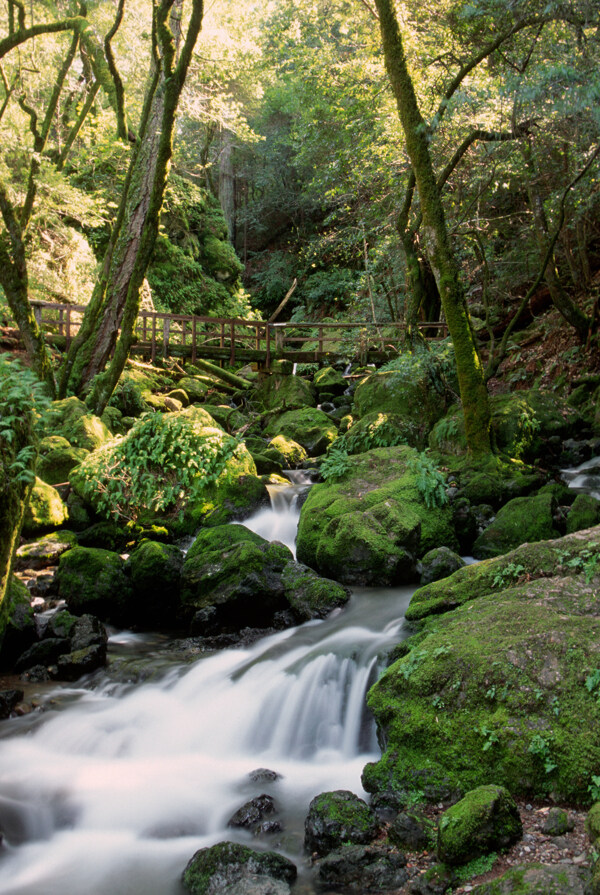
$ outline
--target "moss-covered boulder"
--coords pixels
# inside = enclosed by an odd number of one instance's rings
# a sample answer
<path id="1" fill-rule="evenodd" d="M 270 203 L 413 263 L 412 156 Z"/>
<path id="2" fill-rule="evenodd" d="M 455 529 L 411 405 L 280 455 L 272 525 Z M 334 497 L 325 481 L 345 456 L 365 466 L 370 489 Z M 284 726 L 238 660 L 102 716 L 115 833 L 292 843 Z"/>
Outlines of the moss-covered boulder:
<path id="1" fill-rule="evenodd" d="M 375 447 L 383 447 L 401 444 L 408 444 L 415 447 L 419 447 L 423 445 L 413 422 L 399 414 L 379 411 L 375 411 L 366 414 L 352 424 L 343 435 L 340 442 L 350 454 L 360 453 Z"/>
<path id="2" fill-rule="evenodd" d="M 348 382 L 339 371 L 330 366 L 327 366 L 318 370 L 313 377 L 313 384 L 319 394 L 324 393 L 330 393 L 334 395 L 342 395 L 348 386 Z"/>
<path id="3" fill-rule="evenodd" d="M 264 451 L 264 455 L 268 458 L 276 462 L 281 468 L 290 469 L 296 468 L 308 459 L 308 454 L 304 447 L 294 440 L 283 435 L 278 435 L 270 440 L 267 447 Z"/>
<path id="4" fill-rule="evenodd" d="M 533 544 L 524 544 L 507 554 L 463 567 L 447 578 L 421 587 L 414 593 L 406 613 L 406 619 L 413 622 L 428 616 L 446 612 L 486 594 L 498 593 L 507 587 L 527 581 L 546 578 L 561 577 L 571 574 L 581 574 L 586 578 L 595 571 L 596 563 L 595 556 L 600 553 L 600 527 L 596 527 L 557 539 Z"/>
<path id="5" fill-rule="evenodd" d="M 508 394 L 490 396 L 490 406 L 492 431 L 498 450 L 513 458 L 529 461 L 546 454 L 550 438 L 562 440 L 585 428 L 585 421 L 581 414 L 562 397 L 553 392 L 532 389 Z M 461 408 L 456 407 L 435 425 L 429 437 L 429 444 L 432 449 L 448 454 L 464 454 L 466 450 L 466 439 L 464 433 L 464 421 Z"/>
<path id="6" fill-rule="evenodd" d="M 58 447 L 41 454 L 38 461 L 37 470 L 40 479 L 51 485 L 63 484 L 68 481 L 71 470 L 82 462 L 90 452 L 86 449 L 73 447 L 68 445 Z"/>
<path id="7" fill-rule="evenodd" d="M 598 683 L 600 676 L 600 606 L 596 596 L 600 582 L 588 545 L 600 553 L 600 530 L 594 529 L 550 543 L 519 548 L 524 562 L 517 564 L 518 550 L 501 560 L 491 560 L 478 566 L 463 568 L 450 577 L 420 590 L 442 592 L 449 584 L 464 603 L 441 619 L 429 617 L 418 634 L 402 646 L 404 655 L 391 665 L 370 692 L 368 700 L 386 749 L 380 761 L 364 768 L 363 785 L 371 792 L 428 787 L 463 792 L 494 780 L 514 794 L 548 795 L 568 801 L 587 801 L 589 780 L 600 765 L 600 743 L 595 734 L 600 722 Z M 441 603 L 420 601 L 420 610 L 441 611 Z"/>
<path id="8" fill-rule="evenodd" d="M 295 562 L 288 562 L 281 573 L 285 597 L 297 620 L 301 622 L 316 618 L 325 618 L 332 610 L 345 604 L 350 596 L 350 590 L 333 580 L 321 577 L 311 569 L 301 563 Z"/>
<path id="9" fill-rule="evenodd" d="M 257 387 L 253 396 L 253 403 L 265 410 L 273 410 L 279 407 L 315 407 L 317 402 L 316 391 L 311 383 L 297 375 L 287 375 L 275 374 L 264 377 Z"/>
<path id="10" fill-rule="evenodd" d="M 184 557 L 182 551 L 177 546 L 150 540 L 143 540 L 131 554 L 126 563 L 126 570 L 130 577 L 133 589 L 133 609 L 138 627 L 145 628 L 157 626 L 174 625 L 179 604 L 180 580 Z"/>
<path id="11" fill-rule="evenodd" d="M 25 513 L 23 525 L 23 534 L 28 537 L 43 533 L 61 527 L 68 519 L 68 509 L 55 488 L 36 477 L 35 482 L 30 494 L 29 503 Z"/>
<path id="12" fill-rule="evenodd" d="M 197 851 L 189 862 L 182 876 L 183 888 L 192 895 L 221 895 L 221 893 L 248 892 L 252 891 L 260 895 L 284 895 L 296 878 L 297 872 L 295 865 L 285 857 L 274 852 L 259 852 L 241 844 L 230 842 L 220 842 L 213 846 Z M 243 886 L 254 881 L 254 887 L 247 890 Z M 279 881 L 286 886 L 283 888 L 278 885 Z"/>
<path id="13" fill-rule="evenodd" d="M 37 638 L 37 631 L 33 609 L 31 605 L 31 598 L 27 588 L 16 576 L 12 576 L 8 584 L 6 598 L 6 626 L 0 636 L 0 667 L 4 669 L 12 669 L 19 655 L 31 646 Z"/>
<path id="14" fill-rule="evenodd" d="M 433 380 L 428 364 L 418 367 L 413 367 L 400 371 L 375 372 L 359 383 L 354 392 L 354 413 L 361 418 L 368 413 L 396 414 L 403 419 L 407 442 L 415 446 L 424 447 L 427 443 L 427 438 L 433 426 L 446 412 L 452 401 L 450 394 L 439 380 Z"/>
<path id="15" fill-rule="evenodd" d="M 351 893 L 358 895 L 365 893 L 388 893 L 400 891 L 408 879 L 408 873 L 406 869 L 407 858 L 391 846 L 374 843 L 366 846 L 345 844 L 340 848 L 330 852 L 324 857 L 314 862 L 316 888 L 320 891 Z"/>
<path id="16" fill-rule="evenodd" d="M 288 411 L 274 417 L 268 422 L 265 432 L 272 437 L 282 435 L 295 441 L 304 447 L 310 456 L 318 456 L 324 453 L 337 436 L 336 426 L 324 412 L 316 408 L 307 407 L 302 409 Z"/>
<path id="17" fill-rule="evenodd" d="M 112 433 L 101 419 L 90 413 L 86 405 L 76 397 L 72 397 L 53 402 L 44 418 L 44 425 L 46 432 L 50 435 L 63 435 L 72 446 L 90 451 L 94 450 L 112 439 Z"/>
<path id="18" fill-rule="evenodd" d="M 241 525 L 224 525 L 201 530 L 186 556 L 182 576 L 182 606 L 185 617 L 191 620 L 194 632 L 210 634 L 226 630 L 237 630 L 245 626 L 263 627 L 271 623 L 275 612 L 285 607 L 284 590 L 281 575 L 286 564 L 292 560 L 292 555 L 288 548 L 277 542 L 270 543 Z"/>
<path id="19" fill-rule="evenodd" d="M 178 385 L 186 394 L 190 403 L 201 402 L 205 399 L 206 395 L 209 390 L 209 386 L 207 382 L 201 378 L 197 377 L 184 377 L 179 381 Z"/>
<path id="20" fill-rule="evenodd" d="M 15 568 L 26 569 L 40 569 L 57 563 L 61 555 L 78 544 L 77 536 L 73 531 L 62 530 L 50 533 L 34 541 L 23 544 L 17 550 L 15 560 Z"/>
<path id="21" fill-rule="evenodd" d="M 600 520 L 600 501 L 591 495 L 585 494 L 578 494 L 572 504 L 566 520 L 566 529 L 568 534 L 597 525 Z"/>
<path id="22" fill-rule="evenodd" d="M 473 555 L 477 558 L 482 559 L 504 554 L 526 542 L 535 542 L 560 537 L 555 525 L 556 502 L 552 494 L 545 493 L 527 497 L 515 498 L 501 508 L 494 519 L 477 538 L 473 546 Z"/>
<path id="23" fill-rule="evenodd" d="M 521 838 L 523 830 L 518 808 L 510 793 L 503 786 L 485 785 L 468 792 L 463 799 L 445 811 L 439 819 L 438 829 L 437 854 L 442 862 L 452 865 L 464 864 L 482 855 L 508 847 Z"/>
<path id="24" fill-rule="evenodd" d="M 78 615 L 88 613 L 115 624 L 125 624 L 131 621 L 131 583 L 125 572 L 125 564 L 120 555 L 106 550 L 82 547 L 77 547 L 61 555 L 56 576 L 59 596 L 64 599 L 69 610 Z"/>
<path id="25" fill-rule="evenodd" d="M 182 523 L 187 531 L 194 531 L 201 525 L 205 527 L 212 527 L 246 519 L 262 508 L 269 506 L 269 496 L 267 486 L 260 477 L 249 472 L 240 472 L 239 467 L 231 470 L 229 476 L 225 476 L 213 486 L 208 486 L 201 497 L 187 506 Z M 249 470 L 251 461 L 255 469 L 254 461 L 250 454 L 243 453 L 243 461 Z"/>
<path id="26" fill-rule="evenodd" d="M 345 790 L 323 792 L 311 801 L 305 824 L 304 846 L 307 852 L 323 856 L 345 844 L 368 844 L 375 838 L 378 828 L 378 823 L 374 814 L 366 803 L 352 792 Z"/>
<path id="27" fill-rule="evenodd" d="M 553 865 L 545 865 L 537 863 L 513 867 L 500 877 L 491 881 L 474 886 L 471 891 L 471 895 L 594 895 L 587 886 L 588 871 L 569 864 Z"/>
<path id="28" fill-rule="evenodd" d="M 420 578 L 420 582 L 422 586 L 447 577 L 465 565 L 464 561 L 458 554 L 446 547 L 438 547 L 427 552 L 422 558 L 420 562 L 421 569 Z"/>
<path id="29" fill-rule="evenodd" d="M 206 412 L 227 432 L 232 433 L 242 428 L 247 422 L 247 417 L 236 408 L 225 404 L 205 404 L 201 408 Z"/>
<path id="30" fill-rule="evenodd" d="M 414 449 L 404 446 L 381 448 L 349 457 L 347 472 L 338 480 L 321 483 L 313 486 L 301 511 L 297 542 L 297 559 L 324 575 L 346 584 L 369 584 L 386 585 L 413 580 L 416 576 L 416 559 L 435 546 L 446 545 L 452 548 L 457 546 L 452 524 L 452 514 L 449 506 L 428 508 L 418 485 L 418 474 L 411 467 L 417 456 Z"/>
<path id="31" fill-rule="evenodd" d="M 594 845 L 600 838 L 600 802 L 596 802 L 589 811 L 586 817 L 585 824 L 585 828 L 590 841 Z"/>

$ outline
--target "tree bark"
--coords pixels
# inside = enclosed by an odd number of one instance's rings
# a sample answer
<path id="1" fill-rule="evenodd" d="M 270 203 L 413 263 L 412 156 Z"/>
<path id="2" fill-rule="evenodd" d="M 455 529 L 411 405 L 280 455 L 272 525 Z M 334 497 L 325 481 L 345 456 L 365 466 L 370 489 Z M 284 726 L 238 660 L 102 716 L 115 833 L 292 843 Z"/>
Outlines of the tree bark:
<path id="1" fill-rule="evenodd" d="M 444 211 L 429 149 L 427 127 L 420 112 L 404 53 L 402 38 L 392 0 L 375 0 L 379 16 L 386 67 L 396 102 L 410 160 L 419 194 L 428 254 L 437 283 L 444 312 L 454 346 L 467 443 L 470 452 L 475 455 L 489 454 L 491 450 L 489 405 L 482 365 L 476 347 L 470 323 L 458 265 L 450 243 Z"/>

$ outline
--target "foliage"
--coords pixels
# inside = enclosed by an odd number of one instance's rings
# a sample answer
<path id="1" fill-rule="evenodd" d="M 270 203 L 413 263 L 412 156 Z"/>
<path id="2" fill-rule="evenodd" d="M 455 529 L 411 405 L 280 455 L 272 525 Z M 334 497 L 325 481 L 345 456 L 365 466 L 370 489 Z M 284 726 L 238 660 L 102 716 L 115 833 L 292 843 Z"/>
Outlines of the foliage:
<path id="1" fill-rule="evenodd" d="M 380 447 L 390 447 L 405 443 L 405 439 L 387 419 L 385 414 L 378 414 L 377 418 L 369 423 L 367 427 L 353 434 L 352 431 L 339 436 L 329 448 L 320 468 L 321 473 L 324 479 L 339 479 L 350 469 L 349 455 L 361 453 Z"/>
<path id="2" fill-rule="evenodd" d="M 525 571 L 524 566 L 518 563 L 510 562 L 503 568 L 497 571 L 492 581 L 492 587 L 505 588 L 510 584 L 516 582 L 522 576 Z"/>
<path id="3" fill-rule="evenodd" d="M 585 686 L 589 693 L 595 695 L 597 701 L 600 703 L 600 669 L 596 668 L 591 674 L 586 677 Z"/>
<path id="4" fill-rule="evenodd" d="M 408 467 L 416 476 L 416 486 L 428 509 L 445 506 L 448 502 L 448 497 L 445 485 L 445 477 L 433 460 L 421 451 L 413 458 L 409 460 Z"/>
<path id="5" fill-rule="evenodd" d="M 0 446 L 11 458 L 7 468 L 8 476 L 7 482 L 13 481 L 31 483 L 35 478 L 33 468 L 37 452 L 35 446 L 30 443 L 22 446 L 13 457 L 11 447 L 20 440 L 19 435 L 26 426 L 31 427 L 34 417 L 38 417 L 50 404 L 43 385 L 31 371 L 22 365 L 18 359 L 14 359 L 5 354 L 0 354 Z"/>
<path id="6" fill-rule="evenodd" d="M 476 858 L 464 865 L 454 868 L 454 874 L 458 882 L 461 884 L 465 883 L 472 879 L 488 872 L 493 868 L 498 856 L 496 852 L 493 852 Z"/>
<path id="7" fill-rule="evenodd" d="M 600 775 L 592 775 L 590 784 L 588 786 L 588 792 L 590 793 L 591 799 L 595 802 L 600 801 Z"/>
<path id="8" fill-rule="evenodd" d="M 192 500 L 207 486 L 215 482 L 239 447 L 237 440 L 216 430 L 203 430 L 191 418 L 181 415 L 144 414 L 126 436 L 91 454 L 77 469 L 78 480 L 99 491 L 98 510 L 108 517 L 135 520 L 143 510 L 176 513 L 184 500 Z"/>
<path id="9" fill-rule="evenodd" d="M 351 467 L 347 449 L 342 445 L 338 444 L 340 438 L 329 447 L 325 457 L 320 466 L 320 472 L 324 480 L 334 480 L 342 478 L 348 472 Z"/>
<path id="10" fill-rule="evenodd" d="M 548 739 L 537 733 L 532 739 L 528 751 L 539 758 L 542 762 L 544 767 L 545 773 L 549 774 L 556 769 L 557 765 L 552 756 L 551 751 L 551 745 Z"/>

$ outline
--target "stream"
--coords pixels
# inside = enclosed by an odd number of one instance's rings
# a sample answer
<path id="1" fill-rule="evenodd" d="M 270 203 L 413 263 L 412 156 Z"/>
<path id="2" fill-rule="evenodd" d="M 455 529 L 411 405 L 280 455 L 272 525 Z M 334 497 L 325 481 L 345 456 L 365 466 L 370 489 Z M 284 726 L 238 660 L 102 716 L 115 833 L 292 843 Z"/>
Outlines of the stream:
<path id="1" fill-rule="evenodd" d="M 169 653 L 167 638 L 114 631 L 109 650 L 121 663 L 138 660 L 152 667 L 155 676 L 143 683 L 120 683 L 109 671 L 73 685 L 56 685 L 41 695 L 42 711 L 3 722 L 0 731 L 0 824 L 5 836 L 0 858 L 0 894 L 13 895 L 181 895 L 180 875 L 194 852 L 226 838 L 281 851 L 299 866 L 295 895 L 314 893 L 302 851 L 303 825 L 310 799 L 324 790 L 349 789 L 361 795 L 360 774 L 366 762 L 378 756 L 373 724 L 365 709 L 365 693 L 378 674 L 378 657 L 403 637 L 403 617 L 414 587 L 355 590 L 348 605 L 323 621 L 308 623 L 264 638 L 248 648 L 225 650 L 198 658 L 191 666 Z M 293 548 L 303 483 L 297 479 L 290 487 L 274 488 L 271 507 L 244 523 L 267 538 L 281 540 Z M 227 827 L 227 821 L 242 804 L 265 792 L 275 797 L 284 831 L 257 839 Z M 252 782 L 250 773 L 264 767 L 281 775 L 274 781 Z"/>

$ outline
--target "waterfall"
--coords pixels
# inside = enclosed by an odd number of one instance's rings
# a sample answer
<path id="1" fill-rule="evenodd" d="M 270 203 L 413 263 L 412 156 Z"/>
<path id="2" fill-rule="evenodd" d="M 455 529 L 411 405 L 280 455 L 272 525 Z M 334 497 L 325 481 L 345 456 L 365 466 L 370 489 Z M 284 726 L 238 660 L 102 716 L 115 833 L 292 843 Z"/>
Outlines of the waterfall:
<path id="1" fill-rule="evenodd" d="M 365 691 L 377 673 L 378 657 L 401 638 L 404 611 L 412 593 L 409 588 L 357 590 L 346 608 L 323 620 L 274 634 L 245 649 L 230 649 L 198 659 L 192 666 L 174 663 L 156 680 L 140 684 L 116 684 L 108 674 L 79 685 L 57 685 L 46 697 L 42 712 L 4 722 L 0 730 L 0 828 L 5 833 L 0 863 L 0 895 L 181 895 L 179 876 L 195 850 L 227 838 L 248 842 L 248 835 L 227 827 L 228 818 L 249 799 L 266 791 L 275 798 L 285 832 L 253 843 L 257 847 L 278 848 L 302 866 L 302 825 L 310 799 L 320 791 L 341 788 L 361 793 L 360 774 L 365 763 L 376 755 L 373 726 L 365 710 Z M 285 509 L 278 508 L 279 491 L 274 495 L 272 512 L 286 530 L 291 515 L 297 516 L 292 493 L 285 496 Z M 121 633 L 115 637 L 117 649 L 136 655 L 141 638 Z M 248 774 L 258 767 L 269 768 L 281 775 L 273 782 L 252 782 Z M 313 892 L 310 881 L 303 879 L 302 893 Z M 277 539 L 289 538 L 275 529 Z M 164 646 L 161 662 L 170 654 Z"/>

